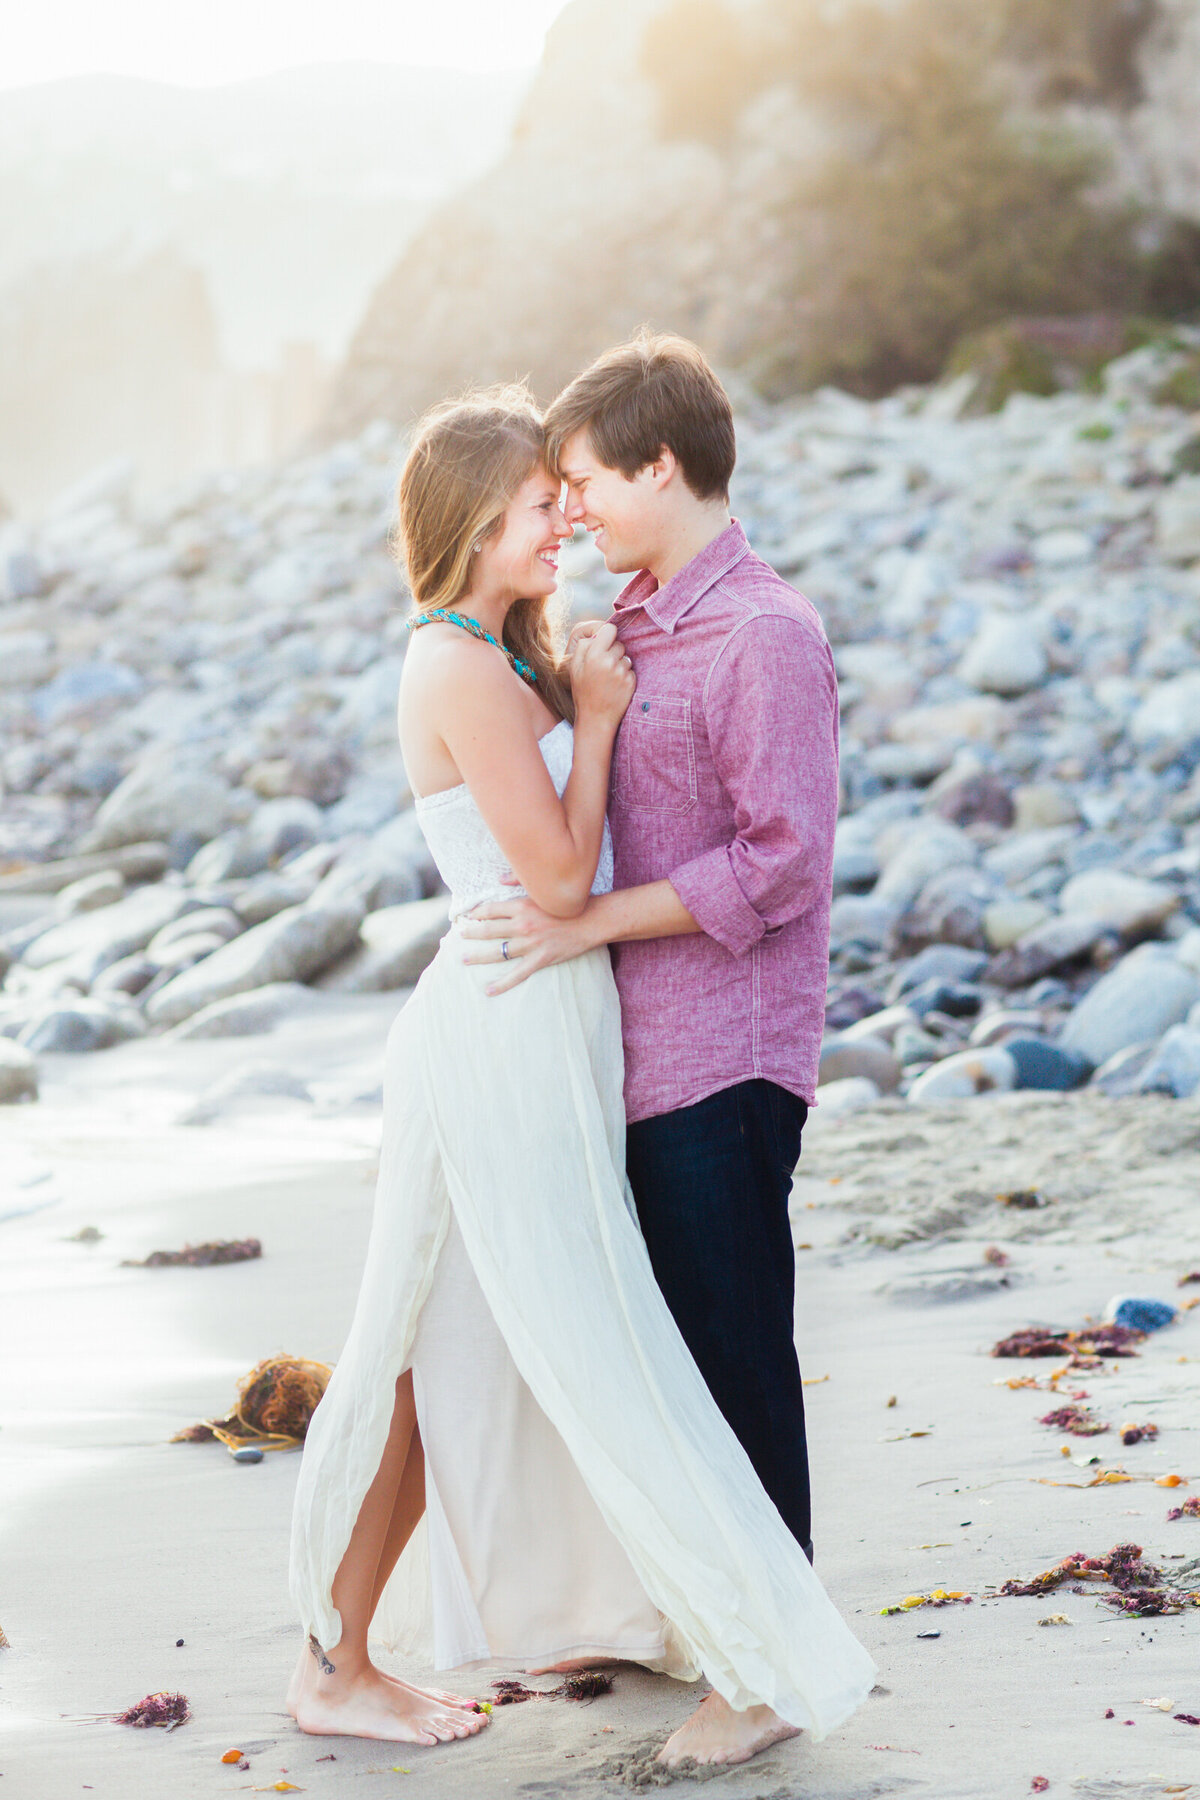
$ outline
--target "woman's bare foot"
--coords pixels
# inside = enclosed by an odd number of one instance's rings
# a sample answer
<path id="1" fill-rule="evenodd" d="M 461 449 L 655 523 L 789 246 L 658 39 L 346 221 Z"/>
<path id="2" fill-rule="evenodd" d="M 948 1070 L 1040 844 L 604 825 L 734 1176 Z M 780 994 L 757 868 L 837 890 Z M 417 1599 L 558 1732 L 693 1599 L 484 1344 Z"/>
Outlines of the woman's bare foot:
<path id="1" fill-rule="evenodd" d="M 490 1722 L 488 1715 L 465 1710 L 462 1704 L 452 1705 L 385 1675 L 368 1661 L 361 1665 L 338 1667 L 327 1657 L 328 1668 L 306 1668 L 307 1650 L 293 1677 L 288 1696 L 288 1709 L 302 1731 L 315 1735 L 343 1735 L 430 1745 L 476 1734 Z"/>
<path id="2" fill-rule="evenodd" d="M 689 1759 L 701 1764 L 742 1763 L 774 1744 L 799 1734 L 798 1729 L 784 1721 L 767 1706 L 759 1705 L 737 1712 L 718 1694 L 710 1693 L 691 1716 L 666 1742 L 656 1760 L 672 1768 Z"/>
<path id="3" fill-rule="evenodd" d="M 434 1700 L 447 1706 L 468 1712 L 475 1712 L 480 1704 L 475 1698 L 454 1694 L 448 1691 L 426 1688 L 414 1683 L 408 1682 L 397 1676 L 384 1671 L 380 1671 L 384 1678 L 398 1686 L 425 1698 Z"/>
<path id="4" fill-rule="evenodd" d="M 565 1674 L 585 1670 L 618 1670 L 623 1665 L 619 1659 L 596 1656 L 568 1659 L 552 1664 L 529 1669 L 525 1672 L 531 1676 L 551 1674 Z"/>
<path id="5" fill-rule="evenodd" d="M 445 1706 L 472 1713 L 476 1712 L 479 1703 L 475 1699 L 440 1690 L 425 1688 L 379 1669 L 384 1679 L 424 1699 L 439 1702 Z M 308 1648 L 303 1646 L 289 1684 L 286 1703 L 287 1711 L 295 1718 L 297 1701 L 306 1675 L 315 1672 Z"/>

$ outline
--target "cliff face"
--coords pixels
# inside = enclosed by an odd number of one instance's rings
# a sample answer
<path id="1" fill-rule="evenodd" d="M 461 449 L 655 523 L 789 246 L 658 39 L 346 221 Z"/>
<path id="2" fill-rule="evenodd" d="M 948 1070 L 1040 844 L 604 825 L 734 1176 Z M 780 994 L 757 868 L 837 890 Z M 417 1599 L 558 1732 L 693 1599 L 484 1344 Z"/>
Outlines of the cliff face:
<path id="1" fill-rule="evenodd" d="M 857 296 L 871 283 L 873 247 L 825 177 L 832 165 L 865 175 L 851 204 L 862 204 L 908 104 L 887 46 L 890 31 L 928 93 L 945 58 L 970 82 L 941 41 L 958 0 L 906 0 L 868 15 L 807 0 L 573 0 L 549 36 L 542 66 L 500 163 L 438 210 L 375 293 L 340 376 L 325 430 L 333 437 L 379 417 L 402 423 L 428 403 L 467 384 L 527 376 L 544 399 L 600 349 L 647 321 L 697 338 L 720 364 L 775 392 L 824 378 L 854 380 L 838 363 L 838 333 L 867 339 L 879 324 L 853 314 Z M 1200 138 L 1194 128 L 1195 95 L 1200 92 L 1200 16 L 1192 0 L 1081 0 L 1071 28 L 1042 0 L 993 0 L 1022 19 L 1005 76 L 1011 111 L 1106 150 L 1109 194 L 1200 222 Z M 1120 302 L 1125 272 L 1113 270 L 1107 241 L 1075 249 L 1063 238 L 1061 280 L 992 267 L 978 277 L 991 285 L 947 310 L 947 336 L 1013 310 L 1067 311 Z M 886 344 L 874 361 L 900 379 L 929 377 L 937 326 L 907 349 Z M 918 152 L 892 181 L 924 227 L 927 174 Z M 1052 225 L 1074 190 L 1061 186 L 1020 196 Z M 874 116 L 869 63 L 877 37 L 880 94 L 890 82 L 894 120 Z M 937 306 L 898 277 L 897 308 Z M 908 227 L 877 212 L 868 225 L 883 241 Z M 868 385 L 880 383 L 869 345 L 853 346 Z M 985 203 L 1004 219 L 1014 202 L 1000 187 Z M 959 151 L 948 142 L 941 165 L 949 181 Z M 953 243 L 911 253 L 957 257 Z M 1075 275 L 1090 256 L 1096 281 Z"/>
<path id="2" fill-rule="evenodd" d="M 542 394 L 551 392 L 601 345 L 625 334 L 644 317 L 672 317 L 691 330 L 700 330 L 712 262 L 711 230 L 721 211 L 725 177 L 720 156 L 695 144 L 660 145 L 655 136 L 655 93 L 637 70 L 638 41 L 656 0 L 575 0 L 549 34 L 543 64 L 518 119 L 508 153 L 494 169 L 439 209 L 376 292 L 351 348 L 329 425 L 335 435 L 378 415 L 401 418 L 468 381 L 492 381 L 529 375 Z"/>

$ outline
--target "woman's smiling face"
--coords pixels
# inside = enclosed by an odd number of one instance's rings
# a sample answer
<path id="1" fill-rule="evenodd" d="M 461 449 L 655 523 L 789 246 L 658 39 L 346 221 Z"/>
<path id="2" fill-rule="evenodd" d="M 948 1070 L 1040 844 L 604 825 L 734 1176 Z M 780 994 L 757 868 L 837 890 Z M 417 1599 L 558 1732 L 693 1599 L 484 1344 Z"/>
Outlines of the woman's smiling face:
<path id="1" fill-rule="evenodd" d="M 510 601 L 526 598 L 545 598 L 553 593 L 557 584 L 559 546 L 574 533 L 561 510 L 561 483 L 539 465 L 520 487 L 507 508 L 500 530 L 484 541 L 474 561 L 471 588 Z"/>

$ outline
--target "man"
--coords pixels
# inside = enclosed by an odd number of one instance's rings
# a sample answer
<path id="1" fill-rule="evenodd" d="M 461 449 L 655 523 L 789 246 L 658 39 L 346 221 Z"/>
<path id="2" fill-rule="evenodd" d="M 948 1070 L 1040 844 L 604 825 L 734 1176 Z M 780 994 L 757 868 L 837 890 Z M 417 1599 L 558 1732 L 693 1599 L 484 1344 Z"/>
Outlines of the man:
<path id="1" fill-rule="evenodd" d="M 833 838 L 837 811 L 837 687 L 830 651 L 815 609 L 752 552 L 727 498 L 736 452 L 730 401 L 700 351 L 686 340 L 646 333 L 607 353 L 568 386 L 547 413 L 548 460 L 567 485 L 566 519 L 591 531 L 610 571 L 634 574 L 613 615 L 638 683 L 615 744 L 609 800 L 617 886 L 570 921 L 549 917 L 526 897 L 478 907 L 466 935 L 506 941 L 510 965 L 489 991 L 502 992 L 541 968 L 611 943 L 623 1017 L 628 1174 L 655 1275 L 696 1363 L 784 1520 L 811 1557 L 809 1488 L 801 1379 L 794 1343 L 794 1255 L 787 1201 L 815 1079 L 824 1017 Z M 741 1760 L 780 1734 L 712 1695 L 664 1749 L 665 1760 Z M 494 960 L 494 943 L 471 960 Z"/>

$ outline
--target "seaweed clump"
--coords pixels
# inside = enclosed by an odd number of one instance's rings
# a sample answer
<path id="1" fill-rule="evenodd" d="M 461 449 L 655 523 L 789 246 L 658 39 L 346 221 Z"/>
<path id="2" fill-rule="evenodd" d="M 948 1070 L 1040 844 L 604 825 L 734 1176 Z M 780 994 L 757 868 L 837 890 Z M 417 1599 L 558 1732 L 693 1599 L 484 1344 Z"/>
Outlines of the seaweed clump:
<path id="1" fill-rule="evenodd" d="M 203 1421 L 175 1434 L 171 1442 L 205 1442 L 218 1440 L 232 1451 L 250 1444 L 262 1449 L 287 1449 L 299 1447 L 304 1441 L 313 1412 L 322 1397 L 332 1372 L 328 1364 L 281 1354 L 261 1362 L 239 1382 L 239 1397 L 233 1409 L 222 1418 Z"/>
<path id="2" fill-rule="evenodd" d="M 1176 1593 L 1165 1587 L 1163 1571 L 1156 1566 L 1142 1560 L 1142 1547 L 1128 1543 L 1115 1546 L 1106 1556 L 1091 1559 L 1080 1552 L 1072 1553 L 1051 1568 L 1025 1582 L 1011 1579 L 1004 1582 L 999 1591 L 1004 1596 L 1040 1596 L 1053 1591 L 1069 1581 L 1091 1581 L 1109 1584 L 1113 1591 L 1101 1596 L 1105 1603 L 1130 1616 L 1150 1617 L 1179 1613 L 1187 1606 L 1200 1606 L 1200 1594 Z M 1083 1593 L 1085 1589 L 1076 1587 L 1073 1591 Z"/>
<path id="3" fill-rule="evenodd" d="M 170 1732 L 189 1721 L 192 1715 L 187 1697 L 180 1693 L 162 1691 L 147 1696 L 123 1712 L 111 1715 L 112 1722 L 139 1728 L 161 1727 Z"/>
<path id="4" fill-rule="evenodd" d="M 1076 1404 L 1069 1404 L 1052 1411 L 1042 1417 L 1040 1421 L 1043 1425 L 1065 1431 L 1077 1436 L 1090 1436 L 1106 1432 L 1111 1428 L 1107 1422 L 1097 1419 L 1089 1408 Z"/>
<path id="5" fill-rule="evenodd" d="M 261 1241 L 256 1238 L 235 1241 L 221 1240 L 186 1246 L 180 1251 L 155 1250 L 143 1259 L 125 1259 L 121 1266 L 146 1268 L 176 1266 L 205 1267 L 261 1258 L 262 1252 Z"/>
<path id="6" fill-rule="evenodd" d="M 1073 1330 L 1054 1330 L 1038 1327 L 1022 1329 L 997 1342 L 991 1352 L 992 1357 L 1013 1358 L 1068 1357 L 1070 1367 L 1082 1368 L 1095 1367 L 1104 1356 L 1125 1357 L 1138 1355 L 1133 1345 L 1144 1340 L 1146 1334 L 1133 1328 L 1116 1324 L 1105 1324 Z"/>

